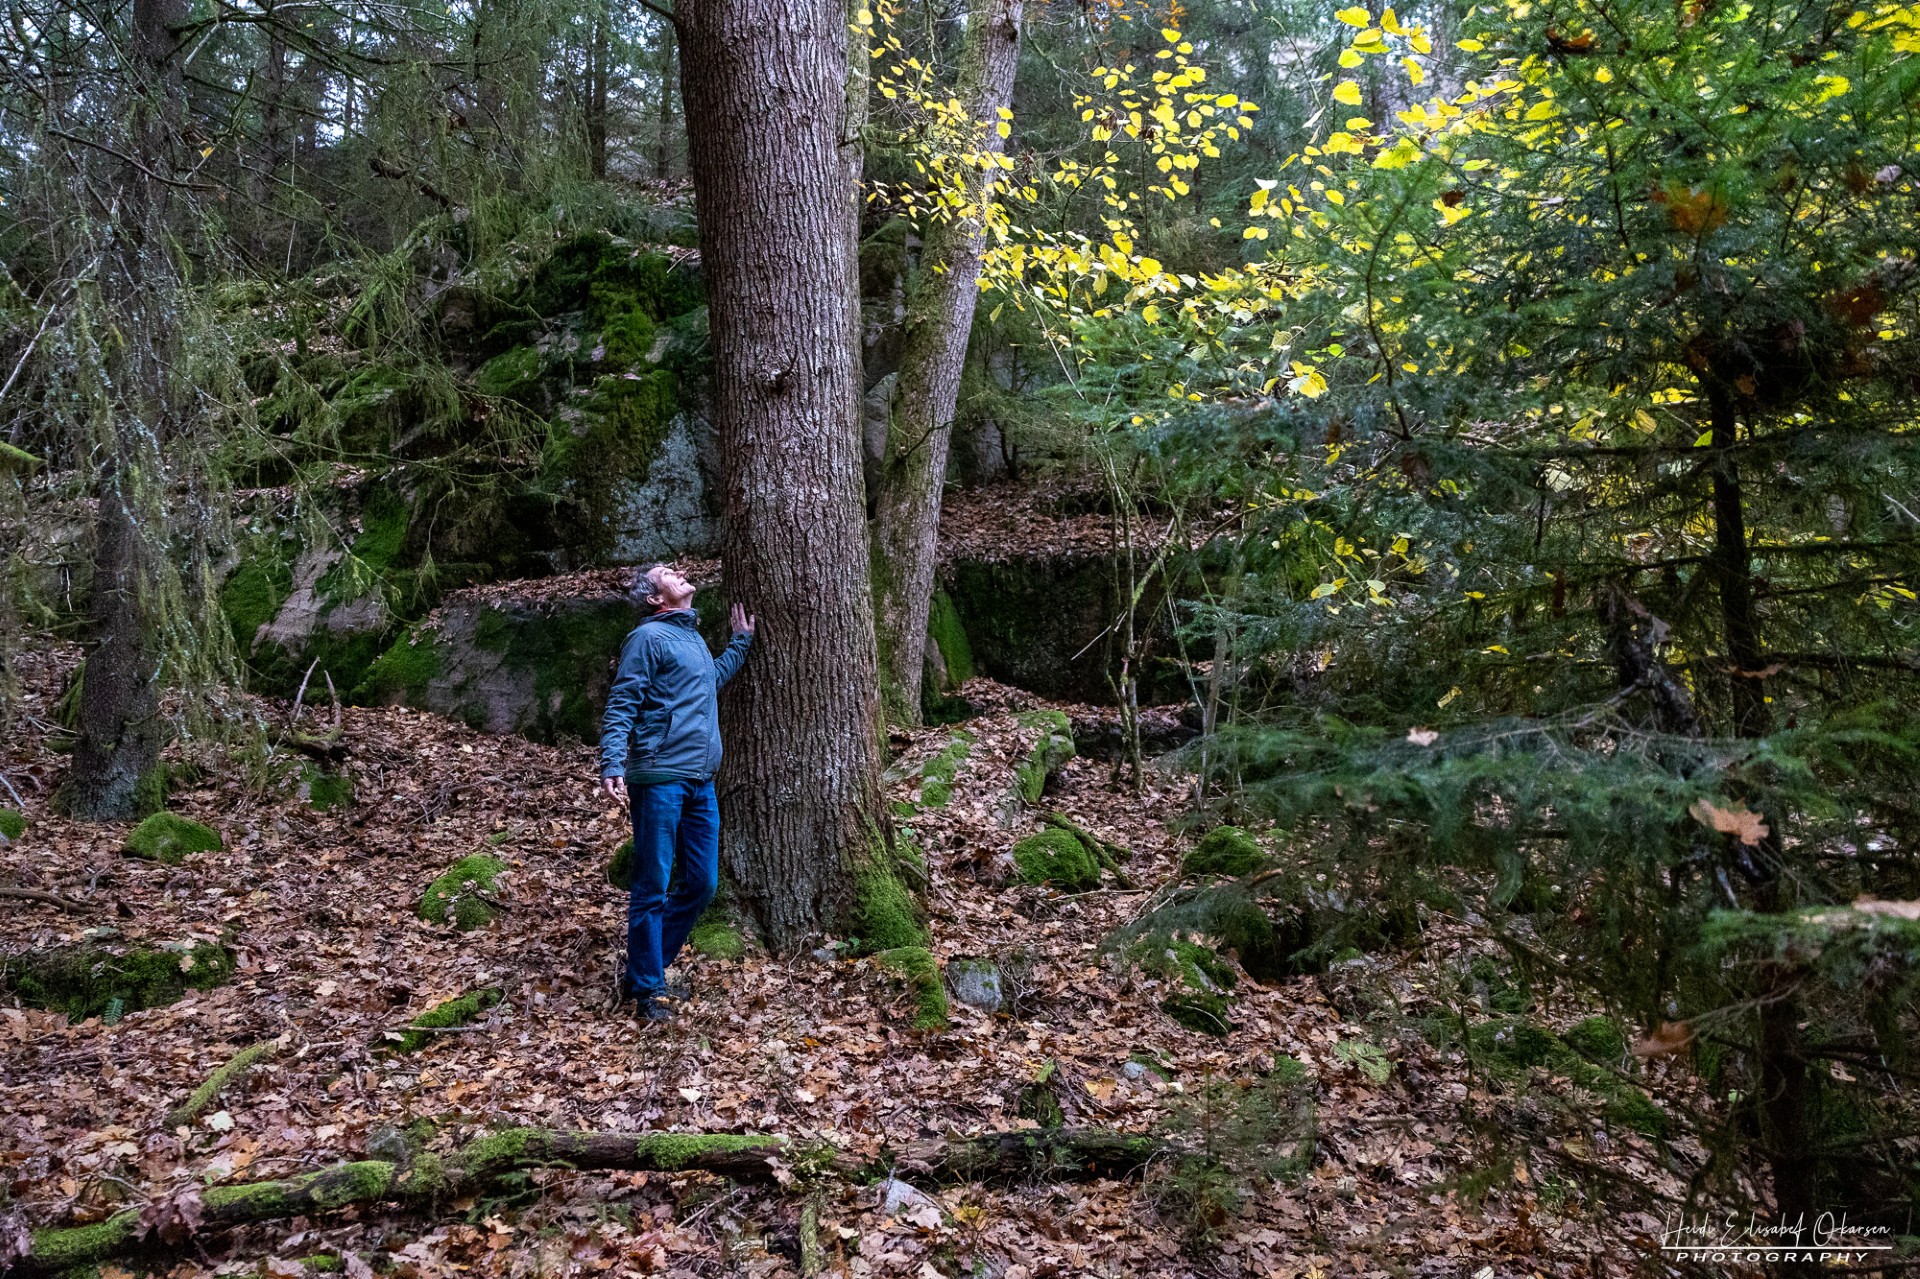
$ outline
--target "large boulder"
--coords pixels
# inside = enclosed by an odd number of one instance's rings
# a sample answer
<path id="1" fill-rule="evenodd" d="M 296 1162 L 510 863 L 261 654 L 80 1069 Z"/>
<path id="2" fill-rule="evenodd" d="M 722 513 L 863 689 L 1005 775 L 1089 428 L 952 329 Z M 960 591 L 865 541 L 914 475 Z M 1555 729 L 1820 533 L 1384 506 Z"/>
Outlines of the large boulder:
<path id="1" fill-rule="evenodd" d="M 405 633 L 375 662 L 353 696 L 365 703 L 406 705 L 460 720 L 483 732 L 516 734 L 547 742 L 565 737 L 594 741 L 622 641 L 639 620 L 634 607 L 610 580 L 599 594 L 527 597 L 485 589 L 458 593 Z"/>

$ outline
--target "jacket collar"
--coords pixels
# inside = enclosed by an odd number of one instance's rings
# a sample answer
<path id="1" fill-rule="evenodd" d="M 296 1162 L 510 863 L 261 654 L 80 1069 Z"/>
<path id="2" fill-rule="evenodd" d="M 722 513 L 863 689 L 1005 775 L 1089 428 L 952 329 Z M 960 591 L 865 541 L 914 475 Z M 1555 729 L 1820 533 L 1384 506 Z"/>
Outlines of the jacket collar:
<path id="1" fill-rule="evenodd" d="M 698 630 L 698 614 L 690 608 L 686 609 L 665 610 L 656 613 L 644 620 L 646 623 L 659 622 L 667 622 L 689 630 Z"/>

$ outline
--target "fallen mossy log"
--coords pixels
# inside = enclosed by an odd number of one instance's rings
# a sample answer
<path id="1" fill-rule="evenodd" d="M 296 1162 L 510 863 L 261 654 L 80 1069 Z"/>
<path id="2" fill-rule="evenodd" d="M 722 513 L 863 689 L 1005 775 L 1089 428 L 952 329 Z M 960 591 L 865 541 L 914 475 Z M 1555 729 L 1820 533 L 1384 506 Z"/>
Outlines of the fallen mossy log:
<path id="1" fill-rule="evenodd" d="M 302 1216 L 314 1217 L 355 1205 L 391 1204 L 423 1211 L 487 1190 L 495 1181 L 524 1168 L 561 1167 L 581 1171 L 706 1172 L 740 1182 L 808 1184 L 830 1176 L 861 1181 L 904 1172 L 933 1182 L 990 1181 L 1046 1176 L 1058 1179 L 1129 1176 L 1171 1148 L 1154 1137 L 1099 1130 L 1008 1131 L 961 1139 L 914 1143 L 877 1160 L 854 1159 L 823 1144 L 804 1144 L 771 1134 L 621 1133 L 514 1128 L 483 1134 L 446 1157 L 422 1151 L 407 1160 L 360 1160 L 282 1180 L 213 1187 L 198 1192 L 196 1204 L 157 1217 L 194 1221 L 198 1232 Z M 156 1218 L 152 1206 L 127 1210 L 92 1225 L 34 1230 L 27 1253 L 0 1262 L 9 1279 L 50 1274 L 144 1251 L 164 1252 L 166 1243 L 146 1237 L 142 1217 Z"/>

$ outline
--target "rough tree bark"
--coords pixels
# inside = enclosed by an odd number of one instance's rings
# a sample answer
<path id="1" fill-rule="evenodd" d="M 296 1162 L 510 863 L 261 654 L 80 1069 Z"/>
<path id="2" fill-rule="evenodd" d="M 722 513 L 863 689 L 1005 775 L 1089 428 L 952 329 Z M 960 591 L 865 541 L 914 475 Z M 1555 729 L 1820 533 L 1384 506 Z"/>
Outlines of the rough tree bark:
<path id="1" fill-rule="evenodd" d="M 875 499 L 872 532 L 877 625 L 884 711 L 891 722 L 919 724 L 929 605 L 933 585 L 942 494 L 955 411 L 975 309 L 985 230 L 978 210 L 988 197 L 991 172 L 972 174 L 968 194 L 973 213 L 933 225 L 926 231 L 918 281 L 909 304 L 901 365 L 891 404 L 886 453 Z M 987 123 L 978 147 L 991 155 L 1003 151 L 999 112 L 1010 105 L 1018 57 L 1023 0 L 977 0 L 970 9 L 955 91 L 973 120 Z"/>
<path id="2" fill-rule="evenodd" d="M 859 449 L 858 293 L 856 235 L 843 129 L 848 32 L 840 0 L 692 0 L 676 7 L 684 109 L 710 304 L 716 423 L 722 461 L 723 561 L 729 595 L 758 612 L 761 626 L 754 653 L 722 703 L 729 757 L 720 778 L 724 866 L 770 945 L 783 950 L 848 918 L 861 876 L 884 859 L 887 824 L 879 790 L 881 746 L 872 609 Z"/>
<path id="3" fill-rule="evenodd" d="M 173 366 L 178 341 L 174 294 L 178 279 L 171 228 L 170 187 L 164 177 L 178 150 L 184 101 L 176 31 L 187 15 L 184 0 L 135 0 L 127 48 L 129 141 L 146 163 L 123 162 L 115 172 L 116 215 L 101 254 L 101 292 L 125 337 L 112 358 L 113 395 L 98 474 L 90 612 L 91 645 L 83 667 L 77 743 L 60 802 L 74 816 L 126 819 L 160 806 L 158 755 L 166 734 L 159 707 L 161 651 L 159 640 L 165 481 L 162 448 L 174 425 Z"/>

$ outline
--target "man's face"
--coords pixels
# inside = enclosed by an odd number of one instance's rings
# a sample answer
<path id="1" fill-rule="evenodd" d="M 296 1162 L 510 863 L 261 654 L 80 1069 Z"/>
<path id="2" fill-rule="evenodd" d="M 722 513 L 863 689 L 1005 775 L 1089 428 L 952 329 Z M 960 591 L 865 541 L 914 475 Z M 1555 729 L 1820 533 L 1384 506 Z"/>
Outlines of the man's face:
<path id="1" fill-rule="evenodd" d="M 691 587 L 683 575 L 674 568 L 664 566 L 653 570 L 650 578 L 654 587 L 654 594 L 663 600 L 682 598 L 691 594 Z"/>

